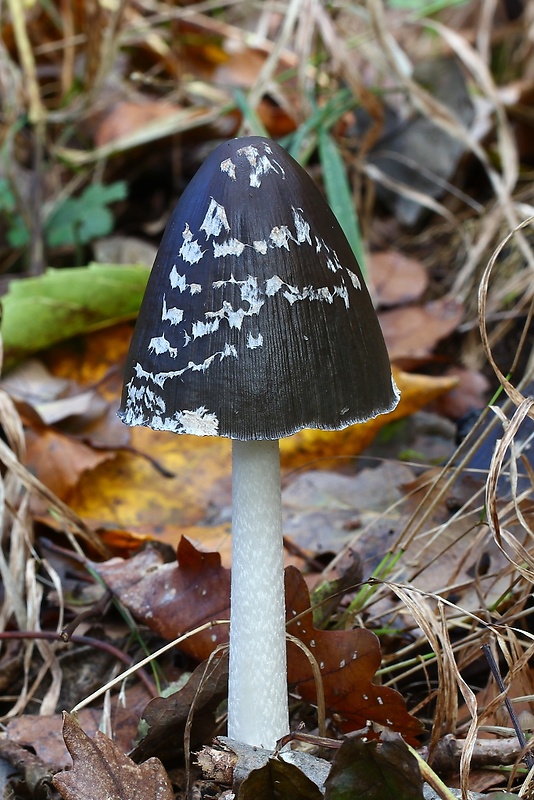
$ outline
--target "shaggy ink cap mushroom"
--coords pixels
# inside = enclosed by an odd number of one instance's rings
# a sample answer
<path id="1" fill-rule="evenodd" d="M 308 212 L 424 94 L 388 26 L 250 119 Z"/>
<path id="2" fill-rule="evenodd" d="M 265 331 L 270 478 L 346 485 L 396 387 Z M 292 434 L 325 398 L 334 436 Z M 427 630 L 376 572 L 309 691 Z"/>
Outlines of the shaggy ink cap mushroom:
<path id="1" fill-rule="evenodd" d="M 183 194 L 167 226 L 149 280 L 127 360 L 125 383 L 119 415 L 126 424 L 198 435 L 218 435 L 240 440 L 279 439 L 304 428 L 338 429 L 392 410 L 399 401 L 383 337 L 357 262 L 336 219 L 312 179 L 279 145 L 260 136 L 230 140 L 216 148 L 201 166 Z"/>
<path id="2" fill-rule="evenodd" d="M 258 136 L 227 141 L 209 156 L 190 183 L 169 221 L 151 274 L 129 352 L 120 416 L 125 423 L 196 435 L 220 435 L 232 438 L 232 556 L 228 719 L 228 737 L 251 745 L 272 748 L 289 730 L 286 659 L 282 521 L 279 449 L 277 439 L 305 427 L 336 429 L 391 410 L 399 400 L 382 335 L 355 258 L 333 214 L 307 173 L 278 145 Z"/>

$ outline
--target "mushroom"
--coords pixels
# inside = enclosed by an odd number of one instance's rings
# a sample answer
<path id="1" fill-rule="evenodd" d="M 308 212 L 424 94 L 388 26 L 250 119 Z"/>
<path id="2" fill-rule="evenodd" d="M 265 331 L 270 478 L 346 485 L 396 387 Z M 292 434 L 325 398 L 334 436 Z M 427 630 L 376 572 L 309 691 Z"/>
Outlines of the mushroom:
<path id="1" fill-rule="evenodd" d="M 228 734 L 231 739 L 271 749 L 289 730 L 287 687 L 279 439 L 304 428 L 338 429 L 393 410 L 399 399 L 380 327 L 356 260 L 339 224 L 311 178 L 277 143 L 262 137 L 245 137 L 223 143 L 210 154 L 186 188 L 167 225 L 146 290 L 127 359 L 120 417 L 125 424 L 200 436 L 220 436 L 232 438 L 233 513 Z"/>

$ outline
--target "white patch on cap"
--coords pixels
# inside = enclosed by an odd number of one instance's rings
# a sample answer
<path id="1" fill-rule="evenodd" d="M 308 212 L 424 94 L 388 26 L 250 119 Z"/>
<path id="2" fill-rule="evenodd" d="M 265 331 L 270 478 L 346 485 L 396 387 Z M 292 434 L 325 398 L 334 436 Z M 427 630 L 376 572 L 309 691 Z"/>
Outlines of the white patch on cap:
<path id="1" fill-rule="evenodd" d="M 231 328 L 241 329 L 244 318 L 258 315 L 265 302 L 263 295 L 258 285 L 257 277 L 249 275 L 245 280 L 241 281 L 236 280 L 233 275 L 227 280 L 212 282 L 213 289 L 222 289 L 228 284 L 233 284 L 239 286 L 241 300 L 249 305 L 247 308 L 239 308 L 235 309 L 228 301 L 223 301 L 221 308 L 216 311 L 210 311 L 205 313 L 205 317 L 209 319 L 226 319 Z"/>
<path id="2" fill-rule="evenodd" d="M 160 396 L 155 394 L 148 386 L 146 389 L 145 396 L 147 405 L 152 407 L 156 406 L 160 412 L 164 413 L 166 410 L 166 406 L 164 400 Z"/>
<path id="3" fill-rule="evenodd" d="M 261 155 L 258 149 L 254 145 L 250 145 L 241 148 L 237 151 L 237 155 L 244 155 L 248 161 L 251 168 L 249 178 L 249 185 L 254 188 L 260 188 L 263 176 L 273 171 L 285 178 L 285 172 L 282 166 L 274 158 L 272 161 L 265 155 Z M 265 151 L 270 155 L 272 150 L 265 142 L 263 145 Z"/>
<path id="4" fill-rule="evenodd" d="M 306 241 L 309 244 L 311 244 L 310 233 L 310 225 L 304 218 L 302 215 L 302 209 L 292 207 L 292 210 L 296 233 L 296 242 L 300 244 Z"/>
<path id="5" fill-rule="evenodd" d="M 203 336 L 208 335 L 218 330 L 219 326 L 219 319 L 216 318 L 207 322 L 197 321 L 193 323 L 192 328 L 192 338 L 195 339 L 199 338 Z"/>
<path id="6" fill-rule="evenodd" d="M 346 267 L 346 271 L 349 276 L 354 288 L 361 290 L 361 283 L 357 275 L 353 272 L 347 268 Z"/>
<path id="7" fill-rule="evenodd" d="M 179 433 L 191 434 L 199 436 L 214 436 L 218 434 L 219 421 L 216 415 L 208 411 L 205 407 L 201 406 L 195 410 L 185 410 L 175 414 L 176 420 L 180 427 Z"/>
<path id="8" fill-rule="evenodd" d="M 249 332 L 247 339 L 247 348 L 254 349 L 263 346 L 263 337 L 261 333 L 256 336 Z"/>
<path id="9" fill-rule="evenodd" d="M 208 239 L 212 236 L 217 237 L 223 228 L 228 232 L 230 231 L 230 227 L 224 206 L 216 202 L 213 197 L 212 197 L 204 219 L 199 230 L 204 231 L 206 235 L 206 239 Z"/>
<path id="10" fill-rule="evenodd" d="M 163 334 L 162 336 L 152 338 L 148 346 L 149 351 L 154 351 L 156 355 L 167 353 L 174 359 L 177 355 L 177 348 L 172 347 L 169 341 L 168 341 Z"/>
<path id="11" fill-rule="evenodd" d="M 220 166 L 221 171 L 227 174 L 232 180 L 236 181 L 236 168 L 234 162 L 229 158 L 220 163 L 222 164 Z"/>
<path id="12" fill-rule="evenodd" d="M 219 244 L 213 241 L 213 253 L 215 258 L 223 257 L 230 255 L 240 256 L 245 248 L 246 245 L 234 238 L 231 238 Z"/>
<path id="13" fill-rule="evenodd" d="M 197 263 L 203 256 L 204 250 L 203 252 L 197 240 L 193 240 L 193 236 L 188 224 L 186 223 L 185 228 L 182 234 L 183 238 L 183 243 L 179 251 L 179 254 L 183 260 L 191 264 Z"/>
<path id="14" fill-rule="evenodd" d="M 255 250 L 263 255 L 267 254 L 267 243 L 264 239 L 259 241 L 255 241 L 253 242 L 253 246 Z"/>
<path id="15" fill-rule="evenodd" d="M 349 299 L 347 289 L 343 282 L 340 286 L 335 286 L 331 289 L 327 287 L 319 287 L 307 286 L 300 288 L 287 283 L 277 275 L 275 275 L 265 281 L 265 294 L 269 297 L 273 296 L 282 289 L 284 289 L 282 296 L 292 305 L 297 301 L 306 300 L 333 303 L 335 297 L 338 296 L 342 298 L 347 308 L 349 307 Z"/>
<path id="16" fill-rule="evenodd" d="M 278 275 L 274 275 L 265 281 L 265 292 L 268 297 L 274 296 L 282 287 L 282 286 L 287 285 Z"/>
<path id="17" fill-rule="evenodd" d="M 287 226 L 284 225 L 279 227 L 274 227 L 269 234 L 269 238 L 275 247 L 289 249 L 288 239 L 293 239 Z"/>
<path id="18" fill-rule="evenodd" d="M 180 323 L 183 320 L 184 312 L 183 310 L 176 307 L 168 308 L 166 304 L 166 297 L 164 294 L 163 298 L 162 315 L 162 321 L 169 321 L 171 325 L 175 325 Z"/>
<path id="19" fill-rule="evenodd" d="M 231 356 L 237 358 L 238 356 L 235 346 L 225 343 L 223 350 L 216 352 L 209 356 L 200 364 L 190 361 L 187 366 L 179 370 L 173 370 L 165 372 L 153 373 L 144 370 L 138 362 L 134 368 L 137 378 L 142 380 L 149 381 L 162 388 L 167 380 L 179 377 L 189 370 L 195 372 L 200 371 L 205 372 L 217 357 L 221 361 L 225 358 Z M 133 391 L 132 381 L 129 386 Z"/>
<path id="20" fill-rule="evenodd" d="M 326 263 L 327 267 L 333 272 L 337 272 L 336 271 L 341 268 L 341 266 L 339 263 L 335 266 L 334 262 L 329 258 L 326 259 Z"/>
<path id="21" fill-rule="evenodd" d="M 186 276 L 178 273 L 174 264 L 169 275 L 169 280 L 172 288 L 177 288 L 181 292 L 189 290 L 191 295 L 196 294 L 201 292 L 202 288 L 200 284 L 194 283 L 189 284 L 187 281 Z"/>

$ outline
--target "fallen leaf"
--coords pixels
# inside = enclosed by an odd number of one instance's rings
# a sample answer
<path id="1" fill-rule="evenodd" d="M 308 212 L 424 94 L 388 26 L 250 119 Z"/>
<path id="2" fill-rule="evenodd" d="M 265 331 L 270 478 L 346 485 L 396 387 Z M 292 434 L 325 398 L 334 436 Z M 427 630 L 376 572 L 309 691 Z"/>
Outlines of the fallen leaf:
<path id="1" fill-rule="evenodd" d="M 68 436 L 50 427 L 39 426 L 26 429 L 27 460 L 25 466 L 62 500 L 67 498 L 70 490 L 75 486 L 83 473 L 87 470 L 92 470 L 113 456 L 113 452 L 99 451 L 95 450 L 73 437 Z M 36 500 L 41 505 L 42 501 Z"/>
<path id="2" fill-rule="evenodd" d="M 326 706 L 330 714 L 335 714 L 337 723 L 344 732 L 365 728 L 369 720 L 401 733 L 411 743 L 416 743 L 416 736 L 422 732 L 422 725 L 417 719 L 408 713 L 402 696 L 392 688 L 376 685 L 372 681 L 381 662 L 380 642 L 373 632 L 362 628 L 350 630 L 319 630 L 314 627 L 307 586 L 301 574 L 292 566 L 286 569 L 286 595 L 287 631 L 302 641 L 316 659 L 320 670 Z M 296 685 L 302 698 L 308 702 L 316 703 L 316 687 L 308 658 L 302 650 L 290 644 L 288 651 L 288 672 L 289 682 Z"/>
<path id="3" fill-rule="evenodd" d="M 164 563 L 161 551 L 149 547 L 127 560 L 116 558 L 92 566 L 122 603 L 139 619 L 169 641 L 207 622 L 229 617 L 230 571 L 222 567 L 218 553 L 200 553 L 184 536 L 178 545 L 177 562 Z M 314 629 L 308 589 L 302 576 L 296 568 L 286 568 L 286 599 L 287 631 L 302 641 L 314 655 L 321 670 L 327 709 L 338 716 L 341 729 L 347 731 L 363 727 L 370 720 L 401 732 L 412 742 L 421 730 L 421 724 L 407 712 L 404 701 L 399 693 L 392 689 L 375 685 L 372 680 L 381 662 L 380 642 L 372 632 L 361 628 L 347 631 L 327 631 Z M 316 702 L 315 685 L 308 659 L 300 649 L 290 645 L 288 652 L 288 675 L 290 683 L 298 685 L 299 692 L 307 702 Z M 205 660 L 218 645 L 228 641 L 228 628 L 225 624 L 200 632 L 180 644 L 180 649 L 200 660 Z"/>
<path id="4" fill-rule="evenodd" d="M 358 797 L 367 800 L 382 800 L 393 797 L 397 800 L 423 800 L 423 782 L 416 758 L 410 753 L 401 737 L 389 737 L 381 745 L 374 741 L 365 742 L 358 738 L 349 738 L 344 741 L 336 754 L 330 773 L 326 781 L 325 800 L 353 800 Z"/>
<path id="5" fill-rule="evenodd" d="M 217 726 L 216 713 L 220 704 L 228 695 L 228 657 L 222 657 L 211 664 L 203 663 L 196 668 L 187 682 L 180 690 L 166 697 L 155 697 L 146 707 L 141 717 L 140 730 L 145 732 L 143 737 L 130 754 L 135 762 L 143 761 L 149 757 L 156 756 L 166 764 L 176 763 L 182 756 L 184 751 L 184 737 L 189 713 L 193 711 L 192 726 L 190 732 L 190 748 L 195 749 L 213 738 Z"/>
<path id="6" fill-rule="evenodd" d="M 71 715 L 64 713 L 63 734 L 65 743 L 73 759 L 73 766 L 71 770 L 58 773 L 53 778 L 53 785 L 65 800 L 146 800 L 174 800 L 174 793 L 168 777 L 160 761 L 156 758 L 152 758 L 138 766 L 120 750 L 117 745 L 102 733 L 98 731 L 93 739 L 86 734 Z"/>
<path id="7" fill-rule="evenodd" d="M 446 374 L 451 377 L 455 377 L 458 382 L 457 386 L 446 395 L 436 401 L 434 407 L 438 413 L 453 420 L 458 420 L 475 409 L 481 409 L 485 407 L 488 400 L 488 396 L 491 386 L 489 380 L 483 373 L 459 366 L 448 370 Z"/>
<path id="8" fill-rule="evenodd" d="M 298 767 L 279 758 L 271 758 L 263 767 L 253 770 L 240 786 L 239 793 L 239 800 L 321 800 L 323 795 L 318 786 L 305 775 Z"/>
<path id="9" fill-rule="evenodd" d="M 381 307 L 405 304 L 420 299 L 428 284 L 428 273 L 421 263 L 413 258 L 408 258 L 398 251 L 389 250 L 370 254 L 369 259 L 369 273 L 373 296 L 377 306 Z"/>
<path id="10" fill-rule="evenodd" d="M 133 102 L 129 101 L 118 102 L 108 109 L 95 131 L 94 138 L 96 147 L 101 147 L 129 135 L 133 132 L 174 114 L 179 110 L 179 106 L 160 99 L 156 101 Z"/>
<path id="11" fill-rule="evenodd" d="M 10 281 L 8 293 L 3 297 L 2 333 L 4 345 L 4 365 L 7 370 L 18 361 L 59 341 L 104 325 L 135 317 L 139 308 L 149 274 L 148 268 L 144 266 L 120 266 L 92 264 L 84 268 L 50 269 L 40 276 Z"/>
<path id="12" fill-rule="evenodd" d="M 392 461 L 386 461 L 374 467 L 369 467 L 359 470 L 355 475 L 347 475 L 332 471 L 320 470 L 300 472 L 292 476 L 292 481 L 283 489 L 284 533 L 297 545 L 314 553 L 329 552 L 337 553 L 356 536 L 355 530 L 361 528 L 363 538 L 367 525 L 378 517 L 386 514 L 390 525 L 392 513 L 391 509 L 397 507 L 405 492 L 404 486 L 415 479 L 415 473 L 407 465 Z M 378 551 L 380 557 L 391 547 L 391 538 L 386 535 L 373 543 L 373 554 Z M 360 538 L 357 545 L 358 556 L 366 563 L 367 557 Z M 372 569 L 365 563 L 365 574 Z"/>
<path id="13" fill-rule="evenodd" d="M 381 312 L 379 318 L 391 360 L 404 365 L 409 365 L 428 359 L 439 341 L 454 332 L 463 318 L 463 307 L 458 300 L 450 297 L 436 300 L 421 306 L 415 305 L 405 306 Z"/>
<path id="14" fill-rule="evenodd" d="M 132 429 L 129 451 L 124 450 L 92 471 L 84 473 L 69 495 L 68 504 L 92 527 L 107 527 L 122 528 L 144 536 L 151 535 L 175 544 L 190 526 L 205 522 L 210 506 L 210 488 L 231 475 L 231 460 L 230 441 L 219 438 L 171 435 L 167 432 L 158 432 L 143 428 Z M 173 476 L 165 477 L 157 467 L 158 464 Z"/>
<path id="15" fill-rule="evenodd" d="M 46 716 L 34 714 L 24 714 L 9 721 L 7 727 L 8 739 L 25 747 L 31 747 L 42 760 L 57 769 L 65 769 L 72 764 L 62 736 L 63 719 L 61 714 Z M 112 714 L 112 724 L 115 742 L 126 750 L 130 749 L 136 734 L 135 722 L 139 719 L 140 698 L 136 691 L 134 699 L 130 686 L 127 691 L 128 707 L 119 705 L 114 708 Z M 101 708 L 81 709 L 78 715 L 78 722 L 89 735 L 94 735 L 99 728 L 103 713 Z M 143 690 L 144 699 L 146 704 L 146 695 Z"/>
<path id="16" fill-rule="evenodd" d="M 198 551 L 186 537 L 181 538 L 177 552 L 177 561 L 165 564 L 160 550 L 149 546 L 129 559 L 116 558 L 92 566 L 118 598 L 134 615 L 163 637 L 170 640 L 207 622 L 229 618 L 230 571 L 222 567 L 219 554 Z M 199 633 L 180 644 L 180 649 L 201 661 L 208 658 L 217 645 L 228 641 L 228 625 L 220 625 Z"/>

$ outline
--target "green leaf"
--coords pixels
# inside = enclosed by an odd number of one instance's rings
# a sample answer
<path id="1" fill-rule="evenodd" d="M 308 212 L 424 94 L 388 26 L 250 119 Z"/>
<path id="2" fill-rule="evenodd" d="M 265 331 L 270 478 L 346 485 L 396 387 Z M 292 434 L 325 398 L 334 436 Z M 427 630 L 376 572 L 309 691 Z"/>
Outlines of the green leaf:
<path id="1" fill-rule="evenodd" d="M 334 139 L 325 129 L 320 129 L 318 139 L 320 160 L 322 165 L 323 177 L 327 199 L 346 236 L 357 259 L 365 278 L 365 254 L 357 216 L 354 207 L 352 195 L 346 173 L 344 164 Z"/>
<path id="2" fill-rule="evenodd" d="M 0 211 L 3 211 L 11 213 L 15 210 L 16 204 L 15 198 L 8 181 L 6 178 L 0 178 Z"/>
<path id="3" fill-rule="evenodd" d="M 323 795 L 315 783 L 311 780 L 299 769 L 294 765 L 277 758 L 271 758 L 263 767 L 253 770 L 241 784 L 238 794 L 238 800 L 322 800 Z"/>
<path id="4" fill-rule="evenodd" d="M 30 239 L 30 235 L 22 218 L 17 214 L 11 221 L 10 227 L 7 233 L 7 239 L 9 244 L 14 248 L 22 248 L 29 244 Z"/>
<path id="5" fill-rule="evenodd" d="M 4 365 L 8 368 L 29 355 L 70 337 L 136 317 L 141 303 L 150 270 L 146 266 L 136 265 L 121 266 L 113 265 L 91 264 L 86 267 L 47 270 L 42 276 L 11 281 L 7 295 L 2 300 L 3 313 L 1 326 L 4 344 Z"/>
<path id="6" fill-rule="evenodd" d="M 397 800 L 423 800 L 423 780 L 416 760 L 398 734 L 389 734 L 389 739 L 380 745 L 375 741 L 364 742 L 360 739 L 354 738 L 346 739 L 337 753 L 326 781 L 325 800 L 383 800 L 388 797 Z"/>
<path id="7" fill-rule="evenodd" d="M 48 244 L 52 247 L 86 244 L 96 238 L 108 235 L 113 229 L 113 217 L 107 206 L 111 203 L 124 198 L 127 194 L 126 182 L 120 181 L 109 185 L 94 184 L 86 188 L 84 192 L 77 198 L 69 198 L 59 205 L 46 221 L 45 231 Z"/>

